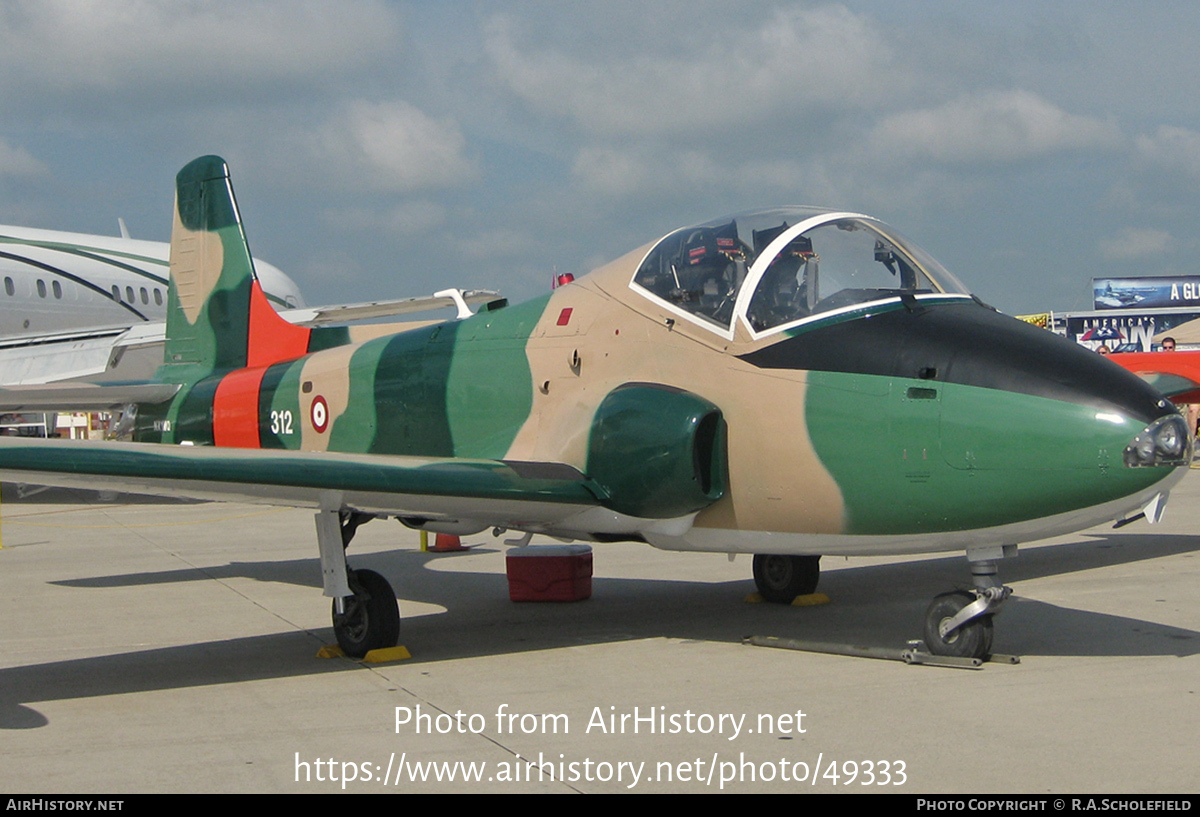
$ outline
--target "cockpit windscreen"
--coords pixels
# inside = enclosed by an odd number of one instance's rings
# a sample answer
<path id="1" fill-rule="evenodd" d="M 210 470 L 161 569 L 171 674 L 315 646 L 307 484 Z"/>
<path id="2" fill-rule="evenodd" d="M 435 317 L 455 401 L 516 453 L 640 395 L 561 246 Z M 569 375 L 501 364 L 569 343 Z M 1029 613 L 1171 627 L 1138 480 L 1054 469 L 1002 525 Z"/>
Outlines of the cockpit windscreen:
<path id="1" fill-rule="evenodd" d="M 644 259 L 631 283 L 707 325 L 729 331 L 736 314 L 743 314 L 754 332 L 762 332 L 837 310 L 909 294 L 916 296 L 939 294 L 967 294 L 967 290 L 937 262 L 879 222 L 865 217 L 808 208 L 782 208 L 735 216 L 675 231 L 660 241 Z"/>

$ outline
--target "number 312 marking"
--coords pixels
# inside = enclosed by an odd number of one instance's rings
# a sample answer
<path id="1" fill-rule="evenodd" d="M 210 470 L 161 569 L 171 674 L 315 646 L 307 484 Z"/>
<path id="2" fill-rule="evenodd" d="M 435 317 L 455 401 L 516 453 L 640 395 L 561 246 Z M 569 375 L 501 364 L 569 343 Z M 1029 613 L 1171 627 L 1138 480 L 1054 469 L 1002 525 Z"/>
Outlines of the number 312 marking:
<path id="1" fill-rule="evenodd" d="M 292 426 L 293 424 L 292 413 L 289 409 L 284 411 L 272 411 L 270 415 L 271 419 L 271 432 L 276 435 L 290 435 L 293 433 Z"/>

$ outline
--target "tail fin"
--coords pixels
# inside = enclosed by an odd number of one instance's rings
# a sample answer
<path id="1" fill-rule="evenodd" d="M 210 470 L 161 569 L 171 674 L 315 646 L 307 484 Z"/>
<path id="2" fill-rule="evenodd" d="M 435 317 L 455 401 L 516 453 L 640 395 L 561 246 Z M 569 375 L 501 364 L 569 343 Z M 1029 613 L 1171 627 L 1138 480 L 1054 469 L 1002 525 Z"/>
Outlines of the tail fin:
<path id="1" fill-rule="evenodd" d="M 177 174 L 175 212 L 171 241 L 165 355 L 160 377 L 171 382 L 194 381 L 213 372 L 261 366 L 301 356 L 306 353 L 310 330 L 292 325 L 278 316 L 267 300 L 256 277 L 226 165 L 220 156 L 204 156 L 189 163 Z"/>

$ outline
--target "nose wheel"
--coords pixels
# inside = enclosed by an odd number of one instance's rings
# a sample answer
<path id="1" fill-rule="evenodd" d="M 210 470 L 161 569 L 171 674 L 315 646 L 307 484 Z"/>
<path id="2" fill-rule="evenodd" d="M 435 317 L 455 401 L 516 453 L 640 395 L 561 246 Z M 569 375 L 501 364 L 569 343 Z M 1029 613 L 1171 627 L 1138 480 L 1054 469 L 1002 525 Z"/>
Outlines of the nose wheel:
<path id="1" fill-rule="evenodd" d="M 400 619 L 397 599 L 390 585 L 384 577 L 372 570 L 347 571 L 348 584 L 354 595 L 334 600 L 332 616 L 335 635 L 341 649 L 346 655 L 358 658 L 372 650 L 396 646 L 399 637 Z"/>
<path id="2" fill-rule="evenodd" d="M 985 659 L 992 654 L 993 618 L 1013 591 L 998 581 L 997 559 L 1016 555 L 1016 545 L 1001 547 L 969 550 L 967 555 L 971 565 L 974 590 L 944 593 L 934 598 L 926 613 L 924 631 L 926 646 L 933 655 Z"/>
<path id="3" fill-rule="evenodd" d="M 980 615 L 956 626 L 952 625 L 963 611 L 977 602 L 975 594 L 965 591 L 955 591 L 937 596 L 927 610 L 925 624 L 925 642 L 932 654 L 968 658 L 985 658 L 990 655 L 993 637 L 992 615 Z"/>

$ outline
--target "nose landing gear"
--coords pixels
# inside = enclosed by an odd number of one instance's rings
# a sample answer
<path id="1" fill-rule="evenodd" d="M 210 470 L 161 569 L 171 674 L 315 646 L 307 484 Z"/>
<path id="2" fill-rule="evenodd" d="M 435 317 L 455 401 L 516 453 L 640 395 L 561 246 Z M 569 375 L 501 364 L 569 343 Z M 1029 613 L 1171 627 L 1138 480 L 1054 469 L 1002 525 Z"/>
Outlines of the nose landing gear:
<path id="1" fill-rule="evenodd" d="M 969 549 L 966 556 L 971 563 L 974 591 L 955 591 L 937 596 L 927 610 L 925 624 L 925 642 L 930 652 L 936 655 L 985 659 L 992 654 L 993 618 L 1013 591 L 998 581 L 997 561 L 1002 558 L 1016 556 L 1017 545 L 1006 546 Z"/>

